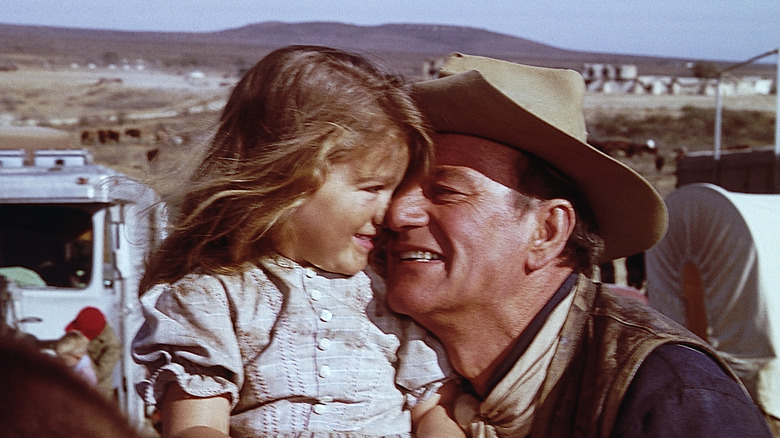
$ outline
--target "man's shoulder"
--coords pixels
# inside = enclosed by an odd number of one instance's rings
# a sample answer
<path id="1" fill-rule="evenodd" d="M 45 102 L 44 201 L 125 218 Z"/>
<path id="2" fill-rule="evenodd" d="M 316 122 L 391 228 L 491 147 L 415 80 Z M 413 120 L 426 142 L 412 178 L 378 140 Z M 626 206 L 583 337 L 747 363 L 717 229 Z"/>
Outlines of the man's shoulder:
<path id="1" fill-rule="evenodd" d="M 634 436 L 734 436 L 771 436 L 761 413 L 739 383 L 711 356 L 700 350 L 679 344 L 666 344 L 654 349 L 640 366 L 625 395 L 611 437 Z"/>
<path id="2" fill-rule="evenodd" d="M 596 292 L 590 312 L 593 317 L 602 319 L 627 330 L 639 330 L 647 336 L 654 338 L 662 338 L 680 343 L 688 342 L 699 345 L 704 345 L 704 342 L 680 324 L 654 309 L 645 303 L 633 297 L 617 293 L 604 285 L 596 283 Z"/>
<path id="3" fill-rule="evenodd" d="M 742 400 L 745 393 L 742 388 L 732 376 L 713 357 L 701 350 L 682 344 L 665 344 L 655 349 L 643 362 L 629 388 L 629 392 L 634 388 L 641 386 L 648 388 L 670 389 L 675 388 L 680 391 L 701 389 L 716 392 Z"/>

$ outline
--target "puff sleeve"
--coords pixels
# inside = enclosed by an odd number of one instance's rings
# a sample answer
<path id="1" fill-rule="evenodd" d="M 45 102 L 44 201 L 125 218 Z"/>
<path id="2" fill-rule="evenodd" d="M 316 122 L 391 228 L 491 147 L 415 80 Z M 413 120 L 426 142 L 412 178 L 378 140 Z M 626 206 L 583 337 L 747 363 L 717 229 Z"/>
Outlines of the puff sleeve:
<path id="1" fill-rule="evenodd" d="M 147 404 L 154 405 L 160 402 L 169 383 L 176 382 L 185 393 L 198 397 L 228 395 L 234 407 L 238 401 L 238 394 L 244 379 L 242 357 L 233 323 L 231 304 L 228 294 L 228 286 L 219 277 L 190 275 L 172 284 L 156 285 L 141 297 L 141 304 L 145 320 L 133 341 L 132 350 L 134 360 L 148 369 L 148 378 L 137 385 L 137 390 Z"/>

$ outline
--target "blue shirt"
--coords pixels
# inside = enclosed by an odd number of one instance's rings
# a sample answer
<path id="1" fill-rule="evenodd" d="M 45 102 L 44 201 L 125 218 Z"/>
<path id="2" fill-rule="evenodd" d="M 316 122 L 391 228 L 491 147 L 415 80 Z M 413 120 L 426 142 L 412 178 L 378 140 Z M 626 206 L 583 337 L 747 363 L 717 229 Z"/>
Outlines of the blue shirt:
<path id="1" fill-rule="evenodd" d="M 742 388 L 709 357 L 701 352 L 679 344 L 668 344 L 657 348 L 645 359 L 631 383 L 623 400 L 611 437 L 772 437 L 771 433 L 760 411 Z"/>

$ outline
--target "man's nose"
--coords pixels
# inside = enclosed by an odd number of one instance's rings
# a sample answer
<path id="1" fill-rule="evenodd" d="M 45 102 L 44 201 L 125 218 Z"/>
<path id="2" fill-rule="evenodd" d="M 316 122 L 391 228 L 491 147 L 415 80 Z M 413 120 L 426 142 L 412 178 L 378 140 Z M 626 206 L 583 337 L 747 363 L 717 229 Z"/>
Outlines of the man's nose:
<path id="1" fill-rule="evenodd" d="M 397 194 L 391 202 L 386 215 L 386 222 L 388 227 L 395 231 L 399 231 L 405 228 L 425 226 L 428 222 L 428 214 L 426 210 L 427 200 L 424 195 L 423 189 L 419 185 L 405 190 Z"/>

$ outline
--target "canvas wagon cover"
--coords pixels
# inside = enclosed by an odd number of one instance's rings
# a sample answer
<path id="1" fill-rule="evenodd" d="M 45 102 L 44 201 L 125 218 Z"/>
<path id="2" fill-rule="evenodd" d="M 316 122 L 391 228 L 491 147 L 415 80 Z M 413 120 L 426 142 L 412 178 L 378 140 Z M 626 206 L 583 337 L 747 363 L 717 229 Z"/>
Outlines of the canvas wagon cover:
<path id="1" fill-rule="evenodd" d="M 665 199 L 669 212 L 669 229 L 661 242 L 646 253 L 648 299 L 651 305 L 680 323 L 685 324 L 685 301 L 682 288 L 682 267 L 687 262 L 695 263 L 701 275 L 707 321 L 707 341 L 717 349 L 742 379 L 754 398 L 765 412 L 780 418 L 780 364 L 777 357 L 780 346 L 780 225 L 780 195 L 732 193 L 712 184 L 692 184 L 677 189 Z"/>

